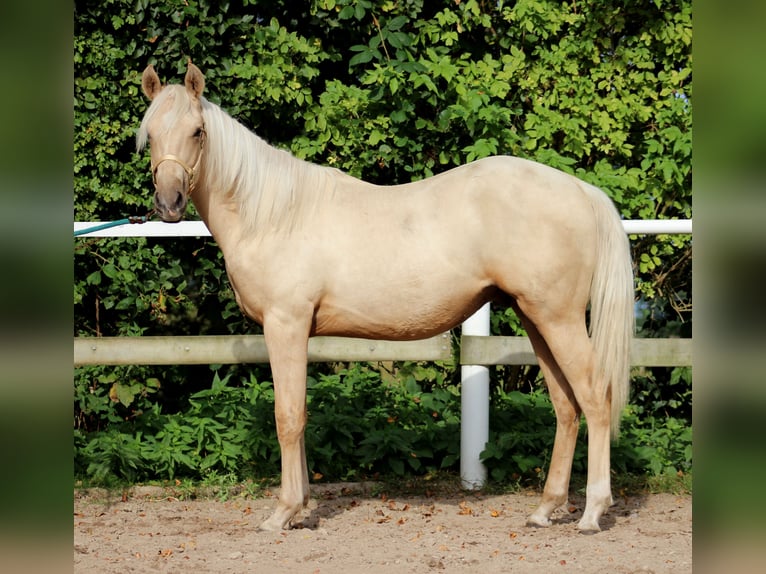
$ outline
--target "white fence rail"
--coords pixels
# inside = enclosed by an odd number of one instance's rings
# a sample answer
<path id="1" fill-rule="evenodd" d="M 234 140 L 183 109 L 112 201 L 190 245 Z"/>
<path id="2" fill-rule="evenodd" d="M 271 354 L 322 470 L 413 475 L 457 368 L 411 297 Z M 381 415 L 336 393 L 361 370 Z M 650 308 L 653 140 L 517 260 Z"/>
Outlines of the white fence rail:
<path id="1" fill-rule="evenodd" d="M 489 364 L 536 364 L 536 359 L 527 338 L 521 337 L 489 337 L 490 306 L 486 304 L 463 324 L 461 344 L 461 479 L 466 488 L 479 488 L 486 482 L 486 469 L 479 459 L 488 439 L 489 425 Z M 195 336 L 189 337 L 108 337 L 104 338 L 74 337 L 74 364 L 176 364 L 255 363 L 268 361 L 268 354 L 262 336 Z M 452 359 L 449 333 L 421 341 L 398 342 L 330 337 L 311 338 L 309 345 L 309 361 L 320 361 L 448 360 Z M 173 224 L 156 221 L 140 224 L 127 224 L 80 235 L 77 239 L 89 237 L 205 237 L 211 235 L 203 221 L 185 221 Z M 632 364 L 647 366 L 691 365 L 691 339 L 636 339 L 632 351 Z M 623 225 L 627 234 L 692 234 L 692 220 L 624 220 Z M 96 226 L 100 222 L 74 222 L 74 232 Z"/>
<path id="2" fill-rule="evenodd" d="M 176 223 L 167 223 L 159 221 L 150 221 L 142 224 L 127 224 L 82 235 L 79 237 L 203 237 L 211 235 L 203 221 L 183 221 Z M 623 225 L 627 234 L 692 234 L 692 220 L 688 220 L 624 220 Z M 103 222 L 74 222 L 74 232 L 80 231 L 100 224 Z"/>

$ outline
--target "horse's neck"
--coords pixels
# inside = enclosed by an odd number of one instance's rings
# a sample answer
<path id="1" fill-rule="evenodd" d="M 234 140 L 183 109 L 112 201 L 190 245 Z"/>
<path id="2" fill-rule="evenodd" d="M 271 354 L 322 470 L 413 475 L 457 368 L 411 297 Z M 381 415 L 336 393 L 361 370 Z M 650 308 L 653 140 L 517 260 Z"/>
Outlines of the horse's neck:
<path id="1" fill-rule="evenodd" d="M 208 228 L 221 249 L 225 251 L 228 246 L 236 243 L 242 235 L 242 226 L 236 201 L 232 198 L 228 199 L 224 198 L 213 197 L 209 191 L 205 188 L 196 190 L 192 197 L 196 210 Z"/>
<path id="2" fill-rule="evenodd" d="M 207 169 L 220 170 L 219 157 L 221 150 L 217 147 L 211 163 L 203 162 L 199 181 L 201 186 L 192 196 L 199 213 L 224 252 L 224 244 L 233 245 L 243 238 L 258 239 L 276 232 L 287 232 L 310 221 L 319 210 L 331 209 L 332 196 L 351 190 L 356 194 L 369 185 L 337 170 L 310 166 L 286 152 L 273 147 L 233 119 L 221 109 L 211 104 L 207 111 L 209 123 L 217 125 L 216 136 L 229 143 L 233 139 L 238 141 L 236 157 L 226 156 L 226 162 L 241 162 L 248 167 L 236 173 L 208 174 Z M 255 176 L 252 168 L 257 165 L 258 170 Z M 256 163 L 244 163 L 253 158 Z"/>

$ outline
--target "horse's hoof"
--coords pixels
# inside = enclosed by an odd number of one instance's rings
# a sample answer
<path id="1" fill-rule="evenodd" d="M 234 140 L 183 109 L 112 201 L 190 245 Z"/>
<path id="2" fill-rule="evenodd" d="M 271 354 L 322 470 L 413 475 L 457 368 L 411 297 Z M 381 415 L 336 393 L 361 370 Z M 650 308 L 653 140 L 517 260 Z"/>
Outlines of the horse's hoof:
<path id="1" fill-rule="evenodd" d="M 597 522 L 585 522 L 581 521 L 578 525 L 578 529 L 580 533 L 589 535 L 599 533 L 601 529 Z"/>
<path id="2" fill-rule="evenodd" d="M 263 522 L 257 527 L 257 531 L 262 532 L 280 532 L 278 531 L 289 529 L 289 522 L 283 525 L 280 520 L 275 520 L 273 516 Z"/>
<path id="3" fill-rule="evenodd" d="M 537 516 L 533 514 L 527 518 L 527 522 L 526 523 L 528 527 L 534 527 L 543 528 L 551 526 L 552 522 L 548 517 L 542 516 Z"/>

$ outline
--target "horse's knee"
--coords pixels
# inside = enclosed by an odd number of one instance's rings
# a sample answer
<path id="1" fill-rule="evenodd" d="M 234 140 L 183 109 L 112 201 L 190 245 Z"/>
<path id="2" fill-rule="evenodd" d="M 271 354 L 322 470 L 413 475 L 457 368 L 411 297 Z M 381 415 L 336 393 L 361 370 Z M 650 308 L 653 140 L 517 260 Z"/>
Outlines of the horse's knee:
<path id="1" fill-rule="evenodd" d="M 276 414 L 277 433 L 280 443 L 284 442 L 290 444 L 300 441 L 303 437 L 307 421 L 307 416 L 305 412 L 295 413 Z"/>

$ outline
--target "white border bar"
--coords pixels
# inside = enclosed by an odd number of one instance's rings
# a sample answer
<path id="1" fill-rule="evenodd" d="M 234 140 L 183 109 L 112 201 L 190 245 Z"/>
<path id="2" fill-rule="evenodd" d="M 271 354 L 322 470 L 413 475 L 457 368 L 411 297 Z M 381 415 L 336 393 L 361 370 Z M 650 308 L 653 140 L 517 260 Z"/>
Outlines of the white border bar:
<path id="1" fill-rule="evenodd" d="M 167 223 L 160 221 L 150 221 L 144 223 L 126 224 L 82 235 L 77 237 L 208 237 L 212 235 L 203 221 L 183 221 L 176 223 Z M 102 224 L 104 222 L 74 222 L 74 228 L 75 232 Z"/>
<path id="2" fill-rule="evenodd" d="M 126 224 L 82 235 L 78 237 L 207 237 L 212 236 L 203 221 L 183 221 L 176 223 L 167 223 L 159 221 L 151 221 L 141 224 Z M 631 234 L 692 234 L 692 219 L 684 220 L 622 220 L 626 233 Z M 104 222 L 74 222 L 74 231 L 78 231 L 99 225 Z"/>

